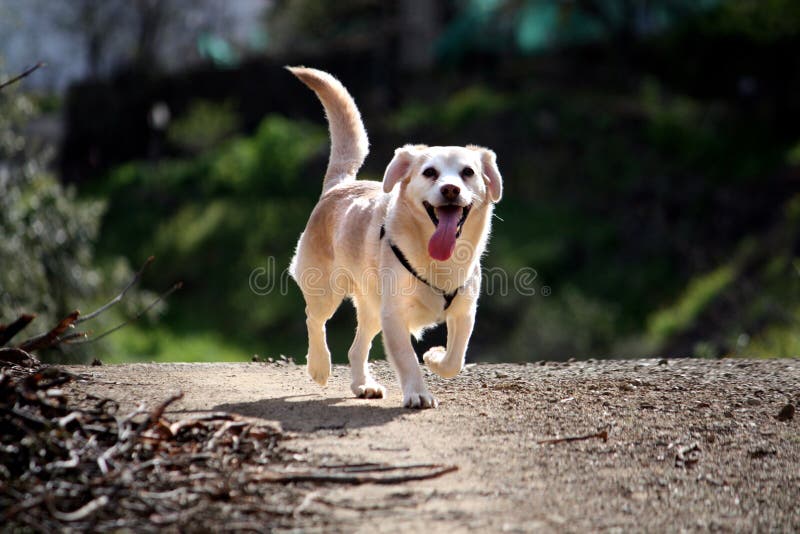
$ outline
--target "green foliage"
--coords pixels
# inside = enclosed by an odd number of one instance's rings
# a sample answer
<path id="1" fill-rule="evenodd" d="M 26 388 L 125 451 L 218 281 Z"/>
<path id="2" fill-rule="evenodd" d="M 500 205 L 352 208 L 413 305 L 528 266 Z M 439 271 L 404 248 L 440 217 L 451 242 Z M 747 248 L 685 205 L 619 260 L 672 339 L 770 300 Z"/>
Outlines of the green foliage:
<path id="1" fill-rule="evenodd" d="M 123 334 L 111 340 L 121 358 L 175 357 L 184 360 L 211 358 L 215 350 L 227 358 L 244 358 L 255 352 L 265 353 L 265 347 L 255 338 L 263 328 L 296 323 L 295 318 L 302 315 L 302 299 L 284 274 L 282 295 L 280 286 L 282 271 L 288 266 L 291 253 L 321 187 L 321 177 L 304 172 L 312 157 L 324 154 L 327 137 L 323 128 L 291 121 L 277 115 L 265 118 L 253 137 L 237 137 L 193 159 L 163 161 L 158 163 L 134 162 L 118 168 L 91 194 L 108 198 L 109 206 L 100 247 L 104 254 L 158 257 L 148 280 L 152 288 L 163 288 L 180 279 L 186 286 L 172 302 L 167 320 L 173 330 L 160 330 L 153 335 Z M 257 268 L 269 269 L 275 281 L 274 291 L 262 296 L 250 290 L 250 275 Z M 287 342 L 294 353 L 303 345 L 302 329 L 293 339 L 267 343 L 272 351 L 286 350 L 280 342 Z"/>
<path id="2" fill-rule="evenodd" d="M 134 325 L 118 331 L 111 342 L 111 349 L 103 353 L 102 362 L 110 364 L 128 362 L 132 359 L 163 362 L 189 362 L 206 361 L 210 362 L 246 360 L 253 355 L 234 343 L 224 334 L 212 331 L 179 331 L 160 325 L 141 327 Z"/>
<path id="3" fill-rule="evenodd" d="M 709 23 L 714 30 L 735 35 L 742 35 L 757 41 L 768 42 L 788 37 L 796 37 L 800 32 L 800 4 L 794 0 L 731 0 L 721 3 L 720 8 L 711 15 Z"/>
<path id="4" fill-rule="evenodd" d="M 432 126 L 452 132 L 471 123 L 484 120 L 499 113 L 508 107 L 508 100 L 503 96 L 484 87 L 478 86 L 473 86 L 462 89 L 450 96 L 445 102 L 429 103 L 416 102 L 408 104 L 389 118 L 389 124 L 399 133 L 403 133 L 413 130 Z"/>
<path id="5" fill-rule="evenodd" d="M 787 156 L 787 163 L 796 167 L 800 167 L 800 141 L 788 151 Z"/>
<path id="6" fill-rule="evenodd" d="M 720 267 L 709 273 L 698 277 L 692 280 L 674 305 L 653 315 L 649 322 L 648 329 L 650 335 L 654 337 L 657 342 L 661 343 L 684 330 L 694 324 L 700 313 L 734 281 L 736 272 L 732 266 L 726 265 Z"/>
<path id="7" fill-rule="evenodd" d="M 746 357 L 797 357 L 800 353 L 800 330 L 798 330 L 798 323 L 800 323 L 800 308 L 795 311 L 795 320 L 794 324 L 788 325 L 771 325 L 763 331 L 758 333 L 754 339 L 750 340 L 742 347 L 737 350 L 737 354 Z"/>
<path id="8" fill-rule="evenodd" d="M 730 255 L 728 263 L 709 273 L 692 277 L 683 293 L 672 306 L 651 315 L 649 322 L 650 341 L 655 347 L 673 346 L 676 339 L 696 339 L 688 354 L 698 357 L 740 356 L 751 357 L 793 357 L 799 355 L 796 334 L 800 325 L 800 308 L 797 304 L 800 293 L 800 262 L 794 250 L 800 227 L 796 211 L 800 198 L 797 194 L 785 204 L 785 217 L 759 237 L 745 236 Z"/>
<path id="9" fill-rule="evenodd" d="M 614 304 L 595 300 L 583 294 L 576 287 L 567 286 L 559 288 L 558 293 L 548 296 L 539 295 L 532 299 L 509 347 L 511 360 L 526 361 L 541 359 L 566 359 L 570 357 L 602 357 L 608 354 L 614 341 L 619 310 Z"/>
<path id="10" fill-rule="evenodd" d="M 708 226 L 709 214 L 719 210 L 717 194 L 740 187 L 746 190 L 785 165 L 793 146 L 777 143 L 757 127 L 739 128 L 739 119 L 724 105 L 672 93 L 653 79 L 646 79 L 639 90 L 624 95 L 576 90 L 565 98 L 558 88 L 504 94 L 482 86 L 466 88 L 446 100 L 411 104 L 388 116 L 383 127 L 394 136 L 463 141 L 464 132 L 479 132 L 498 151 L 508 193 L 499 207 L 486 266 L 503 268 L 510 274 L 523 267 L 537 269 L 539 283 L 552 287 L 550 296 L 488 295 L 481 300 L 481 321 L 502 323 L 502 336 L 477 357 L 495 353 L 512 360 L 612 354 L 626 356 L 672 353 L 712 356 L 734 353 L 760 354 L 773 346 L 760 335 L 776 331 L 758 325 L 795 324 L 772 311 L 792 257 L 790 247 L 766 253 L 755 236 L 721 235 Z M 327 151 L 324 129 L 270 115 L 252 137 L 233 138 L 191 159 L 131 163 L 116 169 L 93 193 L 110 199 L 101 243 L 104 254 L 155 255 L 160 259 L 148 283 L 154 290 L 184 279 L 186 288 L 172 304 L 165 320 L 169 327 L 150 337 L 135 330 L 116 339 L 119 357 L 201 359 L 216 351 L 231 358 L 282 352 L 301 358 L 305 348 L 302 298 L 292 282 L 284 277 L 285 290 L 257 296 L 248 281 L 255 268 L 271 269 L 277 284 L 319 193 L 321 169 Z M 343 360 L 353 330 L 350 310 L 344 309 L 330 329 L 334 357 Z M 740 279 L 757 257 L 772 258 L 772 272 L 753 279 L 757 294 L 742 293 Z M 800 202 L 786 204 L 786 220 L 776 226 L 783 242 L 790 243 Z M 527 142 L 516 149 L 503 144 L 504 135 Z M 730 298 L 742 298 L 738 314 L 727 313 Z M 692 331 L 687 347 L 673 345 Z M 750 199 L 743 195 L 739 209 L 747 210 Z M 753 339 L 749 346 L 738 344 L 741 339 Z"/>
<path id="11" fill-rule="evenodd" d="M 411 85 L 407 94 L 425 96 L 389 111 L 363 109 L 377 153 L 411 140 L 443 144 L 481 143 L 496 149 L 505 181 L 505 197 L 499 206 L 486 266 L 504 268 L 512 277 L 519 268 L 536 268 L 538 288 L 550 286 L 551 295 L 492 294 L 482 297 L 472 358 L 496 354 L 508 361 L 593 356 L 692 355 L 700 357 L 797 354 L 800 290 L 796 246 L 800 217 L 800 197 L 786 200 L 800 161 L 797 133 L 783 115 L 797 108 L 776 86 L 776 68 L 756 68 L 798 33 L 797 9 L 784 0 L 755 1 L 677 0 L 628 9 L 630 2 L 595 2 L 599 13 L 566 4 L 557 8 L 540 1 L 479 0 L 452 8 L 457 15 L 438 42 L 440 57 L 457 58 L 474 49 L 498 56 L 497 77 L 459 87 L 445 98 Z M 91 192 L 110 201 L 102 236 L 103 254 L 160 257 L 149 287 L 162 288 L 181 278 L 188 284 L 166 318 L 167 328 L 148 339 L 136 329 L 120 337 L 120 353 L 150 358 L 152 352 L 183 358 L 204 358 L 216 351 L 229 357 L 282 352 L 301 358 L 305 348 L 302 300 L 292 281 L 281 291 L 256 296 L 248 282 L 255 268 L 273 269 L 278 281 L 318 195 L 326 150 L 324 129 L 269 116 L 252 137 L 229 138 L 221 109 L 200 109 L 177 121 L 170 138 L 179 144 L 201 130 L 193 157 L 155 163 L 135 162 L 118 168 Z M 275 20 L 289 43 L 302 34 L 312 46 L 359 41 L 387 16 L 378 1 L 368 0 L 346 4 L 305 1 L 278 6 Z M 347 306 L 329 330 L 333 356 L 342 362 L 353 333 Z M 532 51 L 542 42 L 581 43 L 582 49 L 534 58 L 499 58 L 500 51 Z M 749 70 L 740 72 L 717 60 L 728 49 L 746 54 Z M 364 176 L 376 175 L 386 162 L 368 161 Z M 204 123 L 225 125 L 224 134 L 204 131 Z M 702 43 L 697 59 L 674 51 L 692 49 Z M 608 68 L 590 63 L 609 61 L 606 52 L 620 62 Z M 346 24 L 319 24 L 331 17 L 347 18 Z M 605 12 L 609 16 L 600 36 L 596 25 Z M 462 69 L 455 76 L 478 77 L 474 70 Z M 589 45 L 594 37 L 618 46 Z M 554 16 L 536 18 L 540 7 Z M 747 77 L 740 88 L 736 76 Z"/>
<path id="12" fill-rule="evenodd" d="M 374 43 L 374 33 L 391 12 L 381 0 L 350 0 L 346 2 L 321 2 L 317 0 L 293 0 L 289 2 L 276 2 L 269 16 L 269 33 L 271 37 L 270 43 L 275 49 L 295 53 L 299 50 L 310 49 L 327 50 L 336 45 L 347 47 L 348 43 L 359 42 Z M 298 35 L 302 35 L 302 39 L 297 39 Z"/>
<path id="13" fill-rule="evenodd" d="M 12 321 L 22 313 L 34 313 L 38 318 L 19 338 L 36 334 L 51 328 L 68 313 L 77 308 L 87 312 L 109 299 L 131 280 L 133 273 L 127 261 L 117 256 L 110 256 L 98 261 L 95 255 L 95 245 L 105 207 L 105 201 L 78 199 L 74 187 L 63 187 L 49 170 L 50 150 L 27 139 L 22 133 L 25 125 L 36 116 L 37 110 L 30 99 L 11 90 L 4 90 L 0 95 L 0 267 L 0 324 Z M 131 315 L 154 297 L 147 292 L 132 290 L 119 306 L 95 319 L 86 328 L 97 333 L 123 321 L 126 314 Z M 100 341 L 97 345 L 61 347 L 66 352 L 42 355 L 45 359 L 74 362 L 84 360 L 91 354 L 101 354 L 109 347 Z M 163 304 L 155 307 L 155 313 L 164 309 Z"/>
<path id="14" fill-rule="evenodd" d="M 238 193 L 294 194 L 293 187 L 298 185 L 301 172 L 311 156 L 317 154 L 322 154 L 327 137 L 325 131 L 319 127 L 291 121 L 279 116 L 270 116 L 262 122 L 253 138 L 235 140 L 213 156 L 212 166 L 208 178 L 209 184 L 222 189 L 229 189 Z"/>
<path id="15" fill-rule="evenodd" d="M 204 100 L 197 100 L 192 103 L 184 115 L 174 120 L 169 126 L 167 133 L 168 140 L 175 145 L 191 153 L 201 153 L 215 146 L 236 132 L 240 126 L 240 122 L 231 102 L 226 102 L 221 104 Z"/>
<path id="16" fill-rule="evenodd" d="M 771 231 L 754 242 L 742 263 L 748 266 L 748 277 L 740 277 L 737 286 L 742 296 L 739 303 L 743 311 L 733 316 L 722 329 L 727 335 L 731 354 L 750 357 L 797 357 L 800 353 L 800 305 L 800 256 L 795 245 L 800 237 L 800 195 L 796 194 L 785 203 L 783 217 Z"/>
<path id="17" fill-rule="evenodd" d="M 96 237 L 103 208 L 102 201 L 77 201 L 74 189 L 62 187 L 48 169 L 49 151 L 28 142 L 20 131 L 36 112 L 30 100 L 11 91 L 5 91 L 0 94 L 0 237 L 0 322 L 11 321 L 21 312 L 38 313 L 37 325 L 42 329 L 51 324 L 79 302 L 92 297 L 100 285 L 100 274 L 93 264 L 92 242 Z"/>

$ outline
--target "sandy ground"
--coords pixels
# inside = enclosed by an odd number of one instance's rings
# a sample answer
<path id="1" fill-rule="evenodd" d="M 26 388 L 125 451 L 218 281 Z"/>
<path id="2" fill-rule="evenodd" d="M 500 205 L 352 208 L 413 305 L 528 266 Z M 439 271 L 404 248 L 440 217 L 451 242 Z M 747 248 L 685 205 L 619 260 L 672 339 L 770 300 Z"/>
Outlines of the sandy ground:
<path id="1" fill-rule="evenodd" d="M 147 364 L 69 368 L 93 379 L 74 383 L 72 393 L 111 396 L 130 408 L 142 400 L 152 404 L 181 389 L 186 396 L 170 408 L 173 413 L 224 410 L 279 423 L 291 438 L 284 443 L 304 460 L 315 462 L 443 463 L 457 465 L 459 470 L 436 479 L 391 485 L 321 486 L 309 493 L 296 515 L 298 531 L 399 532 L 450 532 L 717 531 L 800 531 L 800 414 L 784 422 L 775 417 L 787 403 L 800 403 L 800 359 L 765 361 L 649 360 L 470 366 L 455 379 L 444 380 L 425 374 L 441 405 L 437 410 L 413 411 L 400 408 L 401 396 L 392 371 L 384 361 L 374 364 L 375 375 L 389 388 L 388 399 L 358 400 L 349 394 L 349 369 L 338 365 L 327 388 L 320 388 L 306 376 L 303 368 L 290 363 L 208 364 Z M 605 429 L 609 438 L 542 444 L 538 440 L 595 433 Z"/>

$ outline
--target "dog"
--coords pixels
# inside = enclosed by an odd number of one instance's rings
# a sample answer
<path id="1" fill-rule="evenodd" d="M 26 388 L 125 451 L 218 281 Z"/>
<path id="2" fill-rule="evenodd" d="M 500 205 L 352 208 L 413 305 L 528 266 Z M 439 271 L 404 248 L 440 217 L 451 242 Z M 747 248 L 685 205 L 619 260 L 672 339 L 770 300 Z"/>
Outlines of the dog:
<path id="1" fill-rule="evenodd" d="M 386 353 L 399 378 L 405 408 L 435 408 L 439 404 L 427 387 L 409 334 L 419 338 L 426 329 L 445 322 L 447 326 L 447 347 L 433 347 L 422 356 L 429 369 L 446 379 L 456 376 L 464 366 L 466 351 L 473 329 L 481 283 L 480 261 L 488 241 L 494 204 L 501 199 L 503 186 L 494 151 L 481 147 L 406 145 L 396 150 L 381 182 L 355 179 L 369 151 L 368 137 L 354 99 L 336 78 L 323 71 L 302 67 L 286 68 L 316 93 L 326 112 L 331 138 L 330 154 L 320 197 L 300 238 L 289 271 L 304 295 L 308 338 L 307 370 L 312 379 L 324 387 L 331 373 L 331 356 L 327 346 L 325 325 L 345 297 L 350 297 L 356 309 L 357 330 L 348 354 L 352 376 L 351 391 L 359 398 L 383 398 L 387 390 L 372 377 L 367 362 L 373 338 L 382 331 Z"/>

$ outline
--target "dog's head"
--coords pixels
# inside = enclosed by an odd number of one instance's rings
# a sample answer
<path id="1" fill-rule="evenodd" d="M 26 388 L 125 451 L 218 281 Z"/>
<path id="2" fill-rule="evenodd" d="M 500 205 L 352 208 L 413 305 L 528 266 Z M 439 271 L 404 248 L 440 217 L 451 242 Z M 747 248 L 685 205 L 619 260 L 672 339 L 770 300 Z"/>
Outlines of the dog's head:
<path id="1" fill-rule="evenodd" d="M 430 147 L 422 145 L 407 145 L 396 150 L 393 158 L 386 170 L 383 181 L 383 190 L 388 193 L 400 182 L 406 182 L 403 192 L 414 217 L 430 219 L 435 228 L 428 246 L 428 252 L 433 259 L 443 261 L 449 259 L 455 248 L 456 241 L 471 211 L 487 209 L 491 204 L 499 201 L 502 195 L 502 178 L 497 167 L 495 152 L 478 146 L 456 147 Z"/>

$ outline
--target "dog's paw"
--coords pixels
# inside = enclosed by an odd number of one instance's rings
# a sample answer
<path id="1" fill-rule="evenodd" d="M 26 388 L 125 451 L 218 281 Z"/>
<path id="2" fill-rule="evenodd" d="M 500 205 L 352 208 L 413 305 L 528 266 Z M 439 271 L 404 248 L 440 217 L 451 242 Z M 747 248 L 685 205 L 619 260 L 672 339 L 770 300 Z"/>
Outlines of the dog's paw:
<path id="1" fill-rule="evenodd" d="M 331 366 L 329 362 L 322 358 L 318 358 L 308 357 L 307 370 L 310 377 L 321 386 L 325 386 L 331 374 Z"/>
<path id="2" fill-rule="evenodd" d="M 385 388 L 374 380 L 367 380 L 364 384 L 351 383 L 351 389 L 356 396 L 360 398 L 375 399 L 383 398 L 386 396 L 386 392 Z"/>
<path id="3" fill-rule="evenodd" d="M 445 364 L 446 349 L 440 346 L 430 348 L 423 356 L 423 359 L 429 368 L 438 375 L 444 378 L 451 378 L 457 375 L 461 371 L 460 367 L 450 366 L 450 367 Z"/>
<path id="4" fill-rule="evenodd" d="M 404 392 L 403 406 L 407 408 L 417 409 L 438 408 L 438 402 L 432 394 L 423 387 L 422 389 Z"/>

